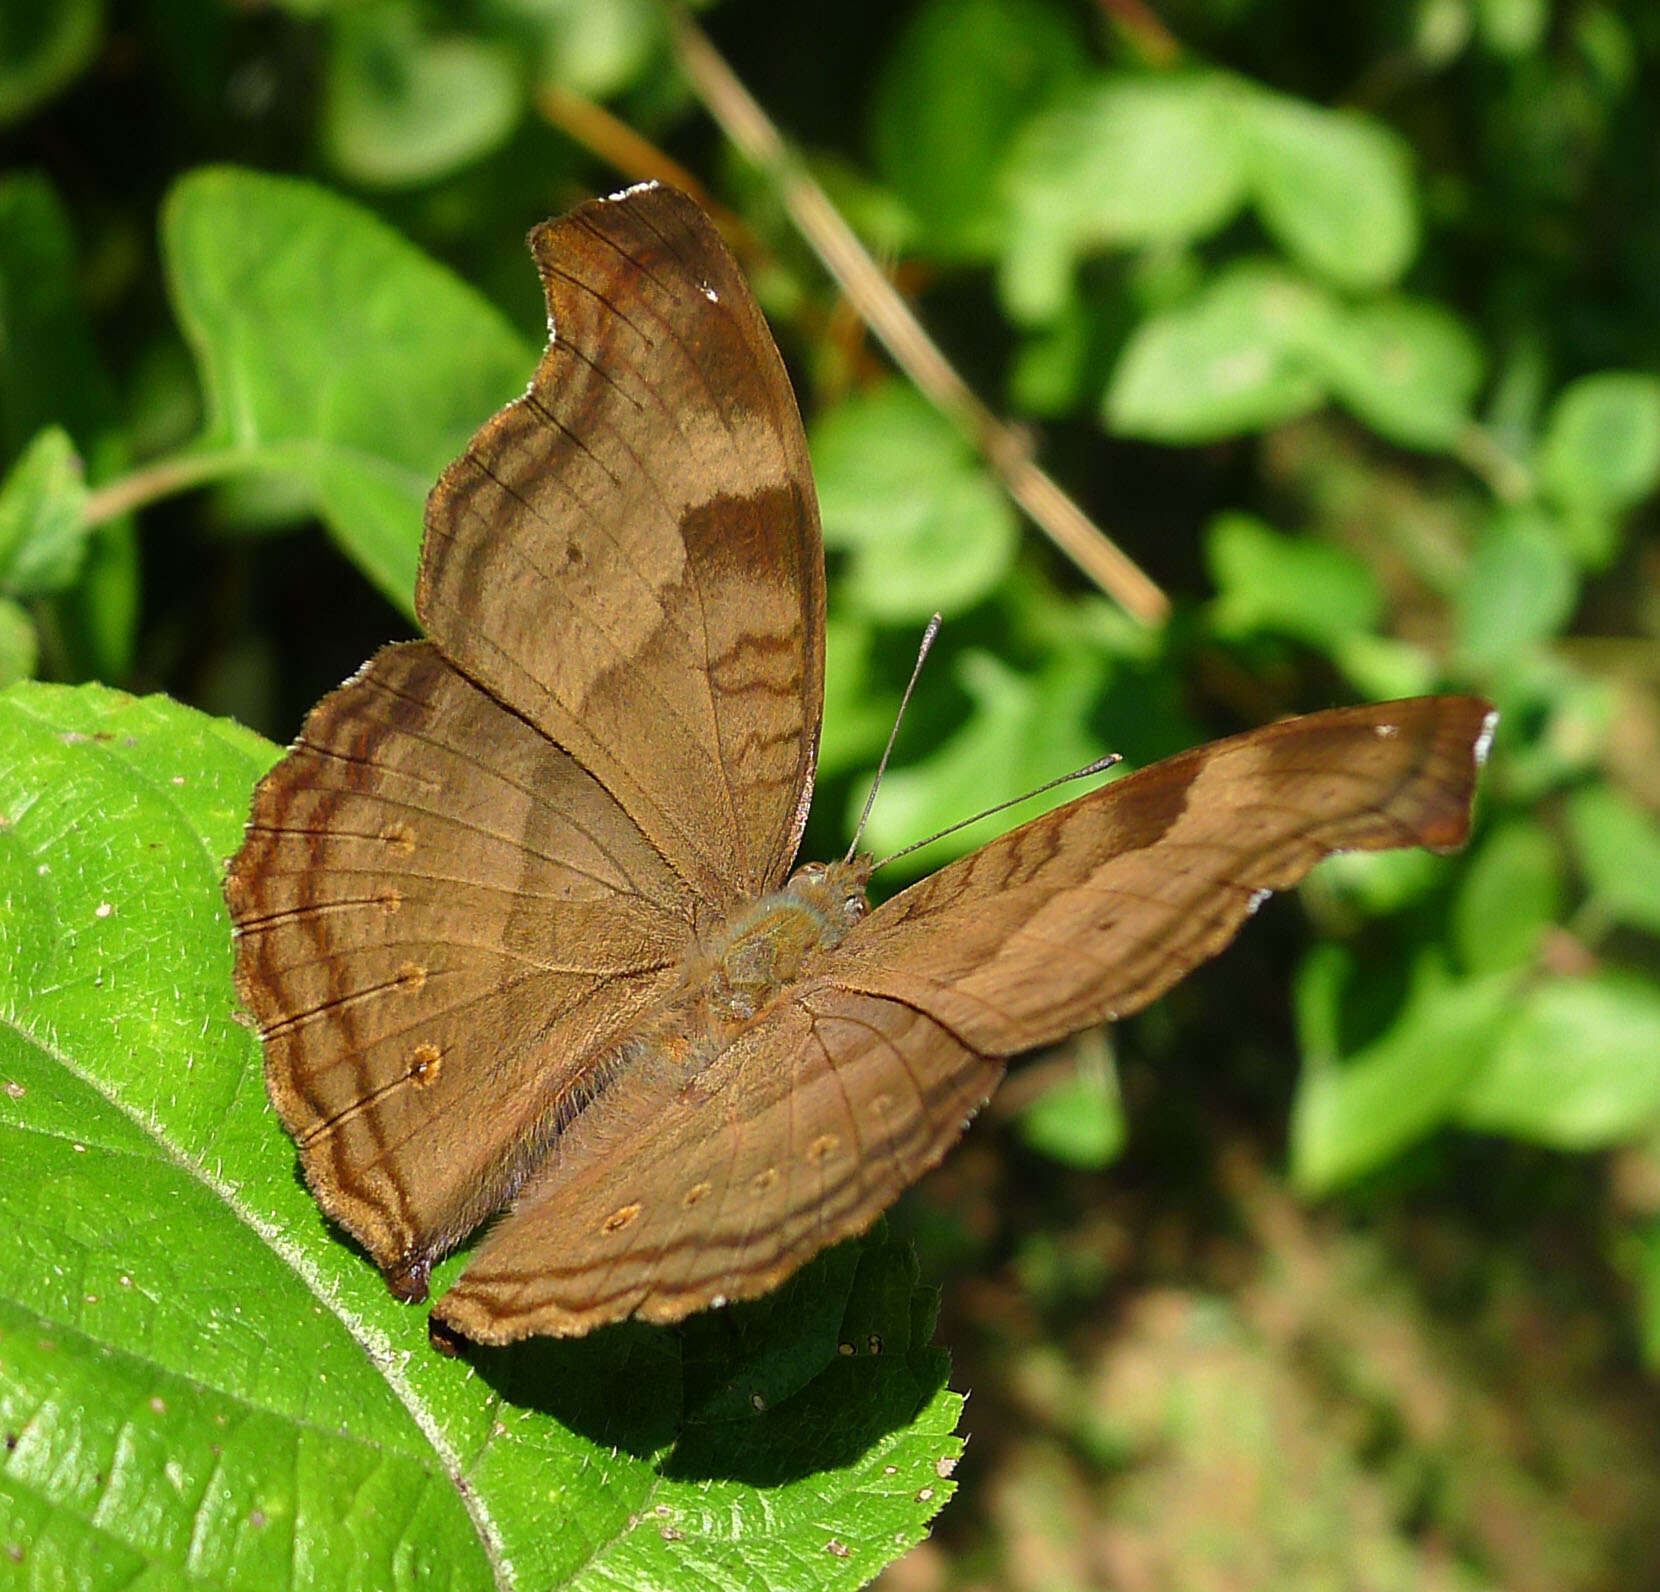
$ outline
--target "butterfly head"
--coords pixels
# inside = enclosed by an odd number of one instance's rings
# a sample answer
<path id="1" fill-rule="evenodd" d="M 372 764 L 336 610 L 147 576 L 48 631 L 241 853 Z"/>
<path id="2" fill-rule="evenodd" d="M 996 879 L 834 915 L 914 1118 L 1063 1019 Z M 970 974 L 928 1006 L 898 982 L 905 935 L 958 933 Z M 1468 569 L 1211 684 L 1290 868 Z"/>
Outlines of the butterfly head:
<path id="1" fill-rule="evenodd" d="M 786 891 L 812 910 L 826 928 L 825 945 L 834 945 L 869 912 L 866 888 L 872 869 L 870 856 L 858 855 L 849 860 L 809 863 L 797 869 L 786 884 Z"/>

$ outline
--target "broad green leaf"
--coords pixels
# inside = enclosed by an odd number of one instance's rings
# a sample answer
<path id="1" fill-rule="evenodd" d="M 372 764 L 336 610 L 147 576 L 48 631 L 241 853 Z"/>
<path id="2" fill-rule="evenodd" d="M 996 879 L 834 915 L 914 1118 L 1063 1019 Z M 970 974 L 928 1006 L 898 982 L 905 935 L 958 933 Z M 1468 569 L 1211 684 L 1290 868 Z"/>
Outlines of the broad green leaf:
<path id="1" fill-rule="evenodd" d="M 1562 542 L 1548 518 L 1540 511 L 1521 508 L 1498 514 L 1484 536 L 1458 591 L 1456 606 L 1457 654 L 1467 668 L 1486 671 L 1506 664 L 1553 636 L 1571 615 L 1577 594 L 1577 577 Z"/>
<path id="2" fill-rule="evenodd" d="M 1322 291 L 1270 265 L 1248 261 L 1227 271 L 1188 306 L 1148 317 L 1129 339 L 1109 385 L 1102 410 L 1110 432 L 1178 445 L 1205 442 L 1267 428 L 1315 409 L 1325 398 L 1325 388 L 1299 351 L 1311 320 L 1334 312 Z"/>
<path id="3" fill-rule="evenodd" d="M 1481 382 L 1484 362 L 1480 345 L 1464 323 L 1449 311 L 1429 301 L 1400 298 L 1381 301 L 1313 321 L 1303 347 L 1310 362 L 1326 382 L 1333 397 L 1373 430 L 1403 446 L 1434 450 L 1450 450 L 1469 426 L 1471 407 Z"/>
<path id="4" fill-rule="evenodd" d="M 331 158 L 339 169 L 359 182 L 386 187 L 409 186 L 432 181 L 484 156 L 506 140 L 518 119 L 522 98 L 516 65 L 504 47 L 467 36 L 424 37 L 416 9 L 405 0 L 370 0 L 369 4 L 343 8 L 336 16 L 322 127 Z"/>
<path id="5" fill-rule="evenodd" d="M 1612 918 L 1660 936 L 1660 822 L 1616 788 L 1599 783 L 1576 792 L 1568 801 L 1566 813 L 1568 829 L 1596 906 Z"/>
<path id="6" fill-rule="evenodd" d="M 1618 514 L 1648 497 L 1660 479 L 1660 381 L 1653 376 L 1619 372 L 1606 372 L 1581 378 L 1564 389 L 1550 410 L 1539 449 L 1539 472 L 1543 489 L 1562 505 L 1583 511 Z"/>
<path id="7" fill-rule="evenodd" d="M 573 1342 L 539 1342 L 448 1361 L 426 1346 L 423 1314 L 391 1300 L 372 1268 L 326 1224 L 294 1172 L 294 1150 L 265 1104 L 256 1039 L 236 1016 L 220 873 L 240 835 L 252 782 L 278 752 L 247 732 L 158 698 L 136 700 L 104 689 L 18 686 L 0 700 L 0 1112 L 0 1225 L 0 1425 L 16 1436 L 0 1477 L 0 1540 L 22 1542 L 35 1585 L 73 1564 L 73 1584 L 297 1586 L 856 1588 L 918 1537 L 947 1495 L 958 1400 L 943 1388 L 943 1357 L 926 1346 L 933 1313 L 904 1251 L 878 1234 L 829 1253 L 773 1298 L 664 1331 L 629 1324 Z"/>
<path id="8" fill-rule="evenodd" d="M 847 549 L 853 556 L 843 589 L 854 609 L 876 620 L 922 621 L 936 610 L 950 615 L 974 605 L 997 585 L 1013 557 L 1018 529 L 1013 508 L 951 425 L 909 385 L 894 380 L 842 402 L 817 420 L 809 432 L 827 547 Z"/>
<path id="9" fill-rule="evenodd" d="M 176 185 L 165 209 L 163 242 L 177 313 L 200 363 L 210 417 L 199 449 L 219 457 L 223 471 L 289 472 L 309 485 L 325 522 L 346 551 L 391 599 L 410 611 L 426 493 L 479 424 L 526 383 L 535 355 L 486 301 L 361 209 L 307 183 L 230 168 L 195 171 Z"/>
<path id="10" fill-rule="evenodd" d="M 1022 1109 L 1016 1122 L 1020 1136 L 1028 1146 L 1067 1166 L 1086 1171 L 1100 1170 L 1111 1164 L 1121 1153 L 1128 1133 L 1116 1074 L 1110 1054 L 1097 1034 L 1098 1044 L 1075 1043 L 1075 1061 L 1069 1075 L 1057 1078 Z"/>
<path id="11" fill-rule="evenodd" d="M 1088 715 L 1104 684 L 1108 665 L 1096 650 L 1081 646 L 1063 650 L 1036 676 L 1022 676 L 988 653 L 968 650 L 956 659 L 956 677 L 974 706 L 969 720 L 925 760 L 888 770 L 865 833 L 864 848 L 880 856 L 1037 787 L 1100 756 L 1102 749 L 1088 729 Z M 983 842 L 987 834 L 973 827 L 921 848 L 901 865 L 909 875 L 928 871 Z M 993 834 L 1083 793 L 1081 786 L 1060 786 L 997 821 Z M 858 787 L 849 798 L 849 834 L 866 792 Z"/>
<path id="12" fill-rule="evenodd" d="M 58 92 L 75 78 L 93 57 L 102 28 L 102 7 L 98 0 L 8 0 L 0 10 L 0 123 L 17 121 Z"/>
<path id="13" fill-rule="evenodd" d="M 42 429 L 0 484 L 0 588 L 17 596 L 40 596 L 72 584 L 84 553 L 87 531 L 84 519 L 86 488 L 82 462 L 68 434 L 59 426 Z"/>
<path id="14" fill-rule="evenodd" d="M 886 53 L 872 108 L 872 145 L 877 172 L 917 216 L 928 251 L 953 258 L 984 258 L 993 253 L 1009 230 L 1005 197 L 997 173 L 1017 129 L 1037 108 L 1083 72 L 1085 55 L 1066 10 L 1045 0 L 932 0 L 913 13 L 895 45 Z"/>
<path id="15" fill-rule="evenodd" d="M 1451 1118 L 1472 1078 L 1485 1066 L 1501 1036 L 1514 999 L 1515 979 L 1509 972 L 1461 981 L 1449 980 L 1427 953 L 1416 968 L 1413 989 L 1393 1026 L 1358 1052 L 1343 1058 L 1313 1047 L 1322 1034 L 1304 1027 L 1305 1065 L 1291 1119 L 1291 1164 L 1294 1181 L 1308 1194 L 1324 1193 L 1370 1172 Z"/>
<path id="16" fill-rule="evenodd" d="M 1068 94 L 1035 117 L 1019 138 L 1001 175 L 1012 213 L 1004 241 L 1001 281 L 1005 301 L 1017 319 L 1036 322 L 1052 319 L 1062 307 L 1076 260 L 1094 250 L 1184 243 L 1214 233 L 1241 206 L 1247 189 L 1247 153 L 1238 133 L 1241 89 L 1218 75 L 1185 77 L 1102 77 Z"/>
<path id="17" fill-rule="evenodd" d="M 1255 203 L 1264 225 L 1291 256 L 1339 286 L 1356 291 L 1374 290 L 1395 283 L 1412 259 L 1418 244 L 1418 212 L 1407 146 L 1385 125 L 1359 116 L 1335 112 L 1284 96 L 1258 93 L 1243 104 L 1243 138 L 1248 147 Z"/>
<path id="18" fill-rule="evenodd" d="M 1549 982 L 1527 992 L 1487 1065 L 1475 1075 L 1458 1104 L 1458 1117 L 1470 1126 L 1571 1150 L 1590 1150 L 1620 1142 L 1660 1122 L 1660 989 L 1629 975 L 1608 974 Z"/>
<path id="19" fill-rule="evenodd" d="M 1453 939 L 1465 970 L 1478 974 L 1531 965 L 1543 937 L 1557 921 L 1563 903 L 1564 883 L 1561 849 L 1549 830 L 1535 820 L 1519 817 L 1487 834 L 1468 865 L 1452 912 Z"/>
<path id="20" fill-rule="evenodd" d="M 1204 555 L 1219 594 L 1212 608 L 1212 621 L 1219 634 L 1236 638 L 1266 631 L 1288 635 L 1320 649 L 1331 649 L 1351 634 L 1371 629 L 1379 619 L 1382 598 L 1370 568 L 1362 559 L 1335 544 L 1283 535 L 1254 516 L 1230 511 L 1217 517 L 1207 530 Z"/>

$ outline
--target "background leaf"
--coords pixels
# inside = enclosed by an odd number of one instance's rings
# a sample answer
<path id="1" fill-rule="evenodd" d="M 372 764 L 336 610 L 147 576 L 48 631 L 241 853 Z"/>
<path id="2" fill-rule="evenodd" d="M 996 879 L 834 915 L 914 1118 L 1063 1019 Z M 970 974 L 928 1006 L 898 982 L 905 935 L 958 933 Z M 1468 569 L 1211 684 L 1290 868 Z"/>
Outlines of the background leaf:
<path id="1" fill-rule="evenodd" d="M 1339 114 L 1282 96 L 1259 94 L 1248 102 L 1247 129 L 1256 205 L 1264 224 L 1289 254 L 1336 285 L 1355 290 L 1376 289 L 1397 281 L 1417 249 L 1418 220 L 1408 152 L 1396 135 L 1376 121 Z"/>
<path id="2" fill-rule="evenodd" d="M 1381 614 L 1381 598 L 1370 571 L 1362 560 L 1336 546 L 1284 536 L 1250 515 L 1229 514 L 1212 523 L 1206 538 L 1206 560 L 1219 592 L 1213 611 L 1213 623 L 1221 634 L 1240 637 L 1261 630 L 1275 631 L 1327 649 L 1336 646 L 1352 633 L 1369 629 Z"/>
<path id="3" fill-rule="evenodd" d="M 57 426 L 45 428 L 26 449 L 0 485 L 0 588 L 22 596 L 40 595 L 69 585 L 77 573 L 84 550 L 87 529 L 84 518 L 86 493 L 83 465 L 67 432 Z"/>
<path id="4" fill-rule="evenodd" d="M 478 422 L 528 381 L 536 356 L 491 306 L 364 211 L 312 185 L 228 168 L 192 173 L 171 195 L 165 216 L 164 245 L 177 310 L 200 363 L 209 416 L 198 452 L 220 455 L 221 470 L 289 473 L 305 483 L 334 535 L 391 600 L 410 611 L 425 497 L 441 469 L 459 453 Z"/>
<path id="5" fill-rule="evenodd" d="M 402 0 L 375 0 L 342 9 L 336 18 L 324 126 L 331 157 L 341 169 L 361 182 L 394 186 L 419 184 L 475 161 L 508 138 L 519 115 L 520 86 L 514 61 L 504 49 L 463 37 L 423 37 L 417 10 Z"/>
<path id="6" fill-rule="evenodd" d="M 1660 479 L 1660 381 L 1653 376 L 1618 372 L 1606 372 L 1582 378 L 1564 389 L 1552 407 L 1540 445 L 1539 462 L 1542 486 L 1565 506 L 1618 513 L 1647 497 Z"/>
<path id="7" fill-rule="evenodd" d="M 1596 905 L 1616 919 L 1660 936 L 1660 823 L 1614 787 L 1598 785 L 1575 792 L 1567 806 L 1568 827 Z"/>
<path id="8" fill-rule="evenodd" d="M 65 87 L 85 66 L 97 46 L 102 23 L 102 8 L 97 0 L 10 0 L 0 18 L 0 123 L 17 120 Z"/>
<path id="9" fill-rule="evenodd" d="M 1483 374 L 1483 354 L 1471 331 L 1456 317 L 1431 302 L 1398 298 L 1378 301 L 1313 321 L 1303 350 L 1338 402 L 1383 437 L 1405 446 L 1439 450 L 1452 449 L 1471 424 L 1471 408 Z"/>
<path id="10" fill-rule="evenodd" d="M 1283 423 L 1316 408 L 1325 396 L 1324 386 L 1301 355 L 1300 346 L 1312 322 L 1331 311 L 1320 290 L 1269 264 L 1247 263 L 1230 269 L 1188 306 L 1148 317 L 1132 335 L 1115 370 L 1104 401 L 1104 415 L 1110 431 L 1170 443 L 1202 442 Z"/>
<path id="11" fill-rule="evenodd" d="M 876 620 L 922 622 L 936 610 L 949 615 L 971 606 L 995 588 L 1013 554 L 1017 525 L 1011 506 L 949 423 L 909 386 L 889 382 L 839 406 L 811 429 L 811 443 L 826 545 L 852 553 L 844 587 L 854 607 Z"/>
<path id="12" fill-rule="evenodd" d="M 1084 70 L 1084 55 L 1067 14 L 1042 0 L 935 0 L 916 9 L 883 67 L 873 106 L 872 144 L 877 170 L 920 221 L 928 249 L 946 257 L 992 255 L 1009 226 L 996 172 L 1013 136 L 1029 115 Z"/>
<path id="13" fill-rule="evenodd" d="M 1308 1193 L 1324 1193 L 1371 1171 L 1449 1119 L 1470 1081 L 1480 1073 L 1499 1040 L 1515 989 L 1512 977 L 1504 973 L 1470 981 L 1450 982 L 1428 957 L 1419 961 L 1411 994 L 1389 1031 L 1359 1051 L 1340 1059 L 1325 1049 L 1336 1026 L 1328 1018 L 1325 1041 L 1299 1005 L 1307 1067 L 1300 1085 L 1292 1119 L 1291 1155 L 1293 1178 Z"/>
<path id="14" fill-rule="evenodd" d="M 1238 91 L 1221 76 L 1182 78 L 1102 78 L 1074 90 L 1034 116 L 1015 145 L 999 177 L 1012 211 L 1001 269 L 1002 296 L 1018 320 L 1051 320 L 1061 307 L 1076 259 L 1093 250 L 1175 244 L 1206 236 L 1226 222 L 1245 198 L 1248 166 L 1236 123 L 1241 111 Z"/>
<path id="15" fill-rule="evenodd" d="M 1589 977 L 1548 983 L 1528 992 L 1490 1059 L 1459 1100 L 1458 1114 L 1466 1124 L 1489 1131 L 1505 1132 L 1561 1148 L 1583 1150 L 1629 1139 L 1660 1122 L 1660 995 L 1643 982 L 1619 977 Z"/>

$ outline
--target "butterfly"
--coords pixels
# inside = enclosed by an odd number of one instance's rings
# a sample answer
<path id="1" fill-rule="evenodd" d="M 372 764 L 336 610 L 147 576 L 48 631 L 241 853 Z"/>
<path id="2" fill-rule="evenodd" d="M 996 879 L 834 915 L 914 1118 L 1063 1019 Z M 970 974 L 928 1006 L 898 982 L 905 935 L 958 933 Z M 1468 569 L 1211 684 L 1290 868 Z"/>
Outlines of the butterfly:
<path id="1" fill-rule="evenodd" d="M 227 871 L 239 992 L 262 1032 L 268 1090 L 321 1207 L 365 1248 L 398 1298 L 424 1299 L 431 1264 L 494 1216 L 459 1280 L 433 1307 L 438 1330 L 484 1342 L 580 1333 L 630 1316 L 661 1323 L 770 1289 L 818 1251 L 861 1230 L 947 1151 L 1002 1077 L 1007 1057 L 1139 1009 L 1228 942 L 1259 901 L 1337 850 L 1461 845 L 1492 716 L 1484 701 L 1451 695 L 1315 713 L 1186 752 L 1094 790 L 1007 833 L 870 910 L 866 856 L 791 869 L 811 800 L 823 694 L 825 562 L 802 424 L 782 361 L 737 265 L 700 209 L 678 192 L 650 184 L 581 207 L 531 234 L 553 332 L 529 389 L 482 428 L 429 496 L 416 602 L 429 641 L 388 646 L 310 712 L 297 743 L 258 786 L 244 843 Z"/>

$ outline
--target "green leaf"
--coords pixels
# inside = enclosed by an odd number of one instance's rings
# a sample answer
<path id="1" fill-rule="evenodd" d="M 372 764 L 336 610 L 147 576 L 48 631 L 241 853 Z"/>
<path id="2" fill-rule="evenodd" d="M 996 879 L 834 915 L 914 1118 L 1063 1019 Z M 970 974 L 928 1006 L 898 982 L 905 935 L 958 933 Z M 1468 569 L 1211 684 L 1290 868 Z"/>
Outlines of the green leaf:
<path id="1" fill-rule="evenodd" d="M 1596 906 L 1613 919 L 1660 936 L 1660 822 L 1617 789 L 1601 783 L 1575 792 L 1567 802 L 1567 827 Z"/>
<path id="2" fill-rule="evenodd" d="M 498 0 L 498 8 L 530 25 L 540 34 L 539 78 L 594 99 L 609 99 L 638 81 L 664 40 L 664 11 L 651 0 Z"/>
<path id="3" fill-rule="evenodd" d="M 878 1233 L 822 1258 L 780 1296 L 668 1331 L 629 1324 L 573 1342 L 542 1341 L 451 1362 L 426 1346 L 423 1315 L 393 1301 L 369 1265 L 325 1223 L 294 1172 L 294 1151 L 265 1105 L 256 1038 L 236 1018 L 220 873 L 240 835 L 252 782 L 278 753 L 253 735 L 158 698 L 137 700 L 103 689 L 18 686 L 0 706 L 0 1074 L 0 1224 L 0 1426 L 17 1436 L 0 1482 L 0 1538 L 24 1544 L 37 1577 L 66 1562 L 113 1564 L 107 1584 L 288 1586 L 293 1565 L 348 1565 L 364 1587 L 857 1587 L 917 1538 L 946 1496 L 959 1400 L 943 1389 L 943 1357 L 926 1346 L 933 1315 L 905 1253 Z"/>
<path id="4" fill-rule="evenodd" d="M 310 184 L 229 168 L 193 172 L 176 186 L 166 206 L 163 241 L 177 311 L 201 366 L 209 417 L 200 449 L 223 454 L 226 471 L 290 472 L 308 485 L 328 526 L 345 550 L 391 599 L 410 611 L 426 492 L 481 422 L 525 384 L 535 357 L 493 307 L 366 212 Z"/>
<path id="5" fill-rule="evenodd" d="M 0 597 L 0 690 L 33 675 L 38 663 L 38 639 L 34 622 L 25 607 L 10 598 Z"/>
<path id="6" fill-rule="evenodd" d="M 99 363 L 87 314 L 78 292 L 79 268 L 69 217 L 49 182 L 38 173 L 22 172 L 0 178 L 0 327 L 4 328 L 3 356 L 0 360 L 0 455 L 8 460 L 47 425 L 61 424 L 97 465 L 99 435 L 109 425 L 114 407 L 108 381 Z"/>
<path id="7" fill-rule="evenodd" d="M 21 596 L 39 596 L 72 585 L 84 554 L 87 531 L 83 514 L 87 493 L 82 462 L 68 433 L 55 425 L 40 432 L 0 484 L 0 589 Z"/>
<path id="8" fill-rule="evenodd" d="M 1419 847 L 1375 852 L 1356 851 L 1334 854 L 1320 863 L 1303 887 L 1311 902 L 1336 901 L 1367 918 L 1393 916 L 1424 897 L 1446 880 L 1449 862 Z"/>
<path id="9" fill-rule="evenodd" d="M 1067 1166 L 1084 1171 L 1101 1170 L 1118 1158 L 1128 1135 L 1115 1069 L 1104 1042 L 1089 1047 L 1079 1043 L 1072 1071 L 1046 1087 L 1022 1109 L 1017 1120 L 1019 1135 L 1029 1147 Z"/>
<path id="10" fill-rule="evenodd" d="M 1381 612 L 1381 594 L 1368 564 L 1347 550 L 1328 543 L 1284 535 L 1253 516 L 1232 512 L 1217 516 L 1208 529 L 1205 542 L 1206 561 L 1219 594 L 1212 608 L 1213 625 L 1221 636 L 1242 637 L 1265 631 L 1283 634 L 1324 650 L 1333 648 L 1350 635 L 1373 628 Z"/>
<path id="11" fill-rule="evenodd" d="M 1504 665 L 1554 636 L 1571 615 L 1577 596 L 1577 577 L 1567 552 L 1548 518 L 1539 510 L 1520 508 L 1498 514 L 1485 534 L 1459 590 L 1456 603 L 1457 653 L 1464 666 L 1473 670 L 1489 670 Z"/>
<path id="12" fill-rule="evenodd" d="M 98 0 L 9 0 L 0 11 L 0 123 L 18 121 L 69 84 L 84 69 L 96 50 L 102 29 L 102 7 Z"/>
<path id="13" fill-rule="evenodd" d="M 1017 319 L 1036 322 L 1052 320 L 1064 305 L 1075 261 L 1093 250 L 1179 244 L 1207 236 L 1222 226 L 1244 201 L 1247 176 L 1246 152 L 1237 132 L 1241 93 L 1231 81 L 1215 74 L 1186 77 L 1103 77 L 1081 87 L 1037 115 L 1018 139 L 1001 177 L 1013 214 L 1004 238 L 1001 282 L 1005 301 Z"/>
<path id="14" fill-rule="evenodd" d="M 1608 974 L 1549 982 L 1527 993 L 1487 1065 L 1475 1076 L 1458 1103 L 1458 1116 L 1467 1125 L 1569 1150 L 1592 1150 L 1625 1140 L 1660 1122 L 1660 990 L 1636 977 Z"/>
<path id="15" fill-rule="evenodd" d="M 1325 388 L 1300 353 L 1311 319 L 1332 313 L 1331 303 L 1317 288 L 1270 265 L 1248 261 L 1229 269 L 1188 306 L 1147 317 L 1129 339 L 1108 387 L 1102 412 L 1110 432 L 1174 444 L 1201 443 L 1267 428 L 1313 410 L 1324 400 Z"/>
<path id="16" fill-rule="evenodd" d="M 1396 134 L 1376 121 L 1260 92 L 1244 102 L 1244 139 L 1248 148 L 1256 206 L 1264 224 L 1290 255 L 1337 285 L 1354 291 L 1371 291 L 1395 283 L 1412 259 L 1418 244 L 1418 217 L 1409 150 Z"/>
<path id="17" fill-rule="evenodd" d="M 1498 728 L 1506 799 L 1524 806 L 1559 788 L 1601 774 L 1606 747 L 1622 712 L 1617 689 L 1610 677 L 1591 673 L 1542 649 L 1510 661 L 1493 679 L 1493 692 L 1500 715 Z"/>
<path id="18" fill-rule="evenodd" d="M 826 623 L 824 708 L 817 771 L 821 780 L 849 768 L 873 764 L 889 733 L 898 698 L 886 702 L 870 683 L 872 654 L 876 637 L 871 626 L 857 619 L 832 616 Z"/>
<path id="19" fill-rule="evenodd" d="M 1660 380 L 1648 375 L 1606 371 L 1577 380 L 1563 390 L 1549 412 L 1539 450 L 1539 478 L 1546 493 L 1565 507 L 1592 513 L 1619 514 L 1645 499 L 1660 480 Z"/>
<path id="20" fill-rule="evenodd" d="M 891 380 L 847 400 L 818 418 L 809 433 L 827 547 L 850 550 L 852 559 L 843 590 L 854 608 L 874 619 L 892 621 L 924 620 L 936 610 L 950 615 L 974 605 L 997 586 L 1012 559 L 1019 529 L 1011 505 L 952 426 L 908 384 Z"/>
<path id="21" fill-rule="evenodd" d="M 1018 674 L 992 655 L 971 649 L 956 659 L 955 675 L 974 705 L 970 719 L 926 759 L 888 771 L 865 833 L 865 848 L 881 856 L 1001 802 L 1016 798 L 1100 755 L 1101 748 L 1088 729 L 1088 715 L 1106 680 L 1107 664 L 1097 649 L 1076 645 L 1056 653 L 1047 667 L 1035 677 Z M 968 829 L 921 848 L 901 866 L 918 874 L 939 866 L 984 840 Z M 1002 829 L 1079 795 L 1078 786 L 1063 786 L 1035 798 L 1031 806 L 1002 819 Z M 849 796 L 849 833 L 866 794 L 861 786 Z"/>
<path id="22" fill-rule="evenodd" d="M 1430 693 L 1441 675 L 1438 657 L 1425 644 L 1353 631 L 1336 642 L 1330 653 L 1333 662 L 1362 695 L 1377 701 Z"/>
<path id="23" fill-rule="evenodd" d="M 1515 978 L 1509 973 L 1451 982 L 1428 954 L 1418 964 L 1411 993 L 1398 1018 L 1386 1032 L 1354 1054 L 1340 1060 L 1322 1045 L 1335 1031 L 1335 1023 L 1311 1024 L 1303 1001 L 1297 1006 L 1306 1060 L 1291 1119 L 1291 1162 L 1294 1181 L 1307 1194 L 1323 1194 L 1376 1168 L 1451 1118 L 1470 1080 L 1479 1073 L 1498 1042 L 1514 998 Z"/>
<path id="24" fill-rule="evenodd" d="M 931 0 L 915 12 L 884 61 L 872 109 L 873 151 L 877 172 L 907 204 L 922 225 L 924 244 L 933 252 L 951 258 L 989 258 L 1009 231 L 1005 196 L 996 176 L 1017 129 L 1037 108 L 1083 72 L 1084 54 L 1072 22 L 1063 10 L 1043 0 Z"/>
<path id="25" fill-rule="evenodd" d="M 1531 965 L 1545 934 L 1555 924 L 1562 907 L 1564 887 L 1562 856 L 1554 836 L 1541 824 L 1531 819 L 1516 819 L 1488 833 L 1470 861 L 1453 908 L 1452 933 L 1463 967 L 1478 974 Z"/>
<path id="26" fill-rule="evenodd" d="M 1494 54 L 1512 58 L 1524 56 L 1538 49 L 1550 18 L 1549 0 L 1478 0 L 1475 9 L 1482 39 Z"/>
<path id="27" fill-rule="evenodd" d="M 463 36 L 425 38 L 416 9 L 404 0 L 375 0 L 343 9 L 336 14 L 323 126 L 330 156 L 339 169 L 359 182 L 391 188 L 431 182 L 480 158 L 506 141 L 518 120 L 522 96 L 515 63 L 503 46 Z"/>
<path id="28" fill-rule="evenodd" d="M 1305 353 L 1334 396 L 1360 420 L 1389 440 L 1407 447 L 1444 451 L 1453 447 L 1468 428 L 1472 404 L 1481 383 L 1484 364 L 1481 347 L 1466 325 L 1449 311 L 1430 301 L 1396 298 L 1365 305 L 1342 314 L 1315 319 L 1304 345 Z"/>
<path id="29" fill-rule="evenodd" d="M 5 347 L 0 362 L 0 457 L 10 458 L 43 429 L 56 424 L 68 432 L 85 461 L 88 481 L 97 484 L 122 471 L 127 461 L 126 437 L 117 428 L 113 393 L 94 346 L 89 319 L 80 295 L 81 274 L 68 216 L 49 183 L 35 172 L 0 178 L 0 319 Z M 124 516 L 95 528 L 89 535 L 78 581 L 47 604 L 46 621 L 58 640 L 57 667 L 76 675 L 121 678 L 130 669 L 139 609 L 138 546 L 130 517 Z"/>

